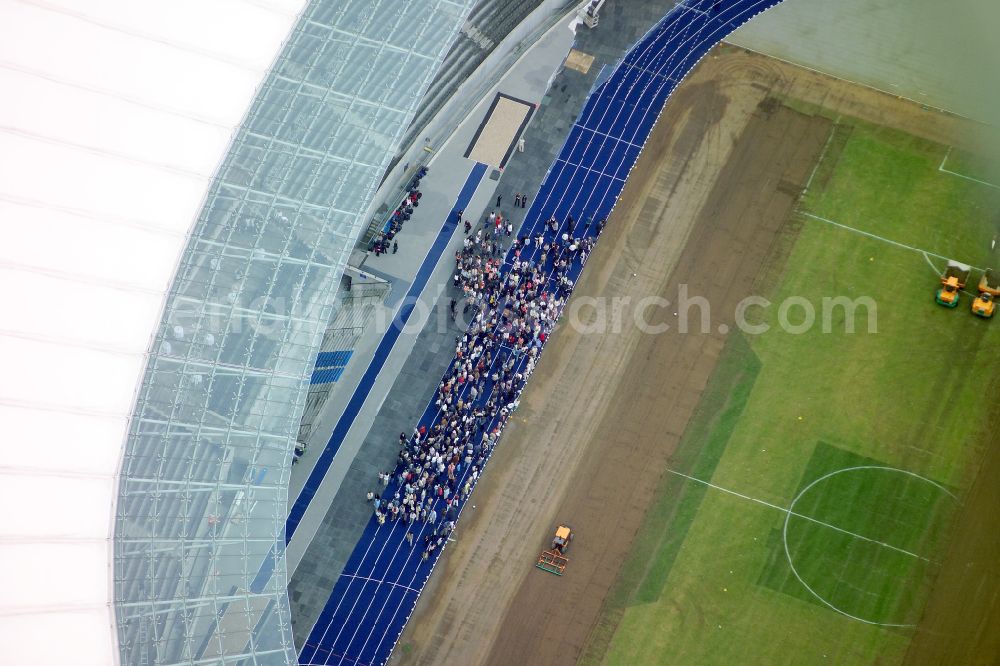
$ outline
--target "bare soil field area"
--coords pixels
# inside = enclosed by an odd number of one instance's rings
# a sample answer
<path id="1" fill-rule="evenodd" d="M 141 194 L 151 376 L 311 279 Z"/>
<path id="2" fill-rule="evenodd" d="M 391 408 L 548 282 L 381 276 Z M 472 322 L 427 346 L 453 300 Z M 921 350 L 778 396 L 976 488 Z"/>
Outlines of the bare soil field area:
<path id="1" fill-rule="evenodd" d="M 976 474 L 970 491 L 965 500 L 938 578 L 904 663 L 916 665 L 967 664 L 1000 664 L 1000 576 L 1000 510 L 1000 448 L 996 436 L 987 441 L 983 462 Z M 991 419 L 994 433 L 1000 426 L 1000 411 L 993 407 Z M 987 390 L 986 395 L 1000 395 L 1000 377 Z"/>
<path id="2" fill-rule="evenodd" d="M 974 147 L 976 131 L 965 122 L 897 98 L 724 45 L 707 57 L 671 98 L 576 289 L 565 314 L 473 496 L 472 503 L 392 656 L 396 664 L 572 664 L 583 655 L 671 458 L 699 404 L 732 330 L 736 304 L 777 274 L 800 227 L 792 216 L 832 137 L 838 113 L 946 145 Z M 996 479 L 1000 456 L 993 446 L 961 510 L 956 533 L 908 659 L 913 663 L 947 663 L 965 629 L 973 645 L 959 663 L 993 663 L 995 656 L 1000 564 Z M 688 320 L 689 331 L 681 334 L 674 307 L 649 306 L 641 312 L 650 324 L 667 324 L 669 330 L 652 336 L 633 325 L 637 303 L 653 295 L 677 304 L 682 287 L 711 303 L 710 325 Z M 575 534 L 566 575 L 559 577 L 536 570 L 534 563 L 560 521 L 572 525 Z M 979 587 L 962 575 L 971 566 L 977 567 Z"/>

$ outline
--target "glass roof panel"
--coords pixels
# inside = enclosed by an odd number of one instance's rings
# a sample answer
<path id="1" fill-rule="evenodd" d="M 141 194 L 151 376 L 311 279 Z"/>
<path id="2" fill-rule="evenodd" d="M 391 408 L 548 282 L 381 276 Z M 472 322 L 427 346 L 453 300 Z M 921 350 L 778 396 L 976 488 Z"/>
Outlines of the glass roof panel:
<path id="1" fill-rule="evenodd" d="M 177 271 L 138 395 L 119 484 L 115 536 L 115 599 L 122 664 L 171 664 L 210 659 L 215 663 L 295 663 L 287 597 L 283 534 L 291 453 L 313 365 L 346 260 L 382 173 L 474 0 L 401 3 L 397 0 L 313 0 L 306 8 L 254 100 L 213 181 Z"/>

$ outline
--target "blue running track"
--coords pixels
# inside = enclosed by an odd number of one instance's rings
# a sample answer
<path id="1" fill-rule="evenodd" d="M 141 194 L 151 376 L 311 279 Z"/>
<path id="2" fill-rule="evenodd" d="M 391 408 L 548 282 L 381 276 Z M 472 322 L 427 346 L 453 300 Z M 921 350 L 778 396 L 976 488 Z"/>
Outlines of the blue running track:
<path id="1" fill-rule="evenodd" d="M 709 49 L 741 24 L 782 0 L 689 0 L 676 6 L 626 54 L 610 76 L 593 90 L 535 198 L 521 229 L 521 236 L 543 233 L 552 240 L 545 222 L 553 217 L 562 222 L 571 214 L 577 221 L 575 236 L 596 236 L 599 222 L 608 217 L 670 93 Z M 300 665 L 338 664 L 351 665 L 386 663 L 440 555 L 441 549 L 423 560 L 423 537 L 432 533 L 435 526 L 423 522 L 413 526 L 415 536 L 412 546 L 403 539 L 408 527 L 400 521 L 387 521 L 381 525 L 371 518 L 299 654 Z M 433 398 L 418 423 L 430 428 L 440 415 Z M 493 362 L 497 368 L 514 350 L 501 348 Z M 537 244 L 522 251 L 521 259 L 537 260 Z M 485 429 L 502 428 L 505 417 L 497 416 Z M 575 261 L 569 276 L 575 281 L 583 267 Z M 391 497 L 399 487 L 394 479 L 382 496 Z M 292 531 L 303 509 L 288 518 Z M 458 487 L 464 485 L 469 470 L 462 468 Z M 477 404 L 485 401 L 493 388 L 487 386 Z M 339 423 L 330 444 L 344 434 Z M 443 516 L 445 503 L 438 499 L 435 508 Z M 503 270 L 508 270 L 513 257 L 509 253 Z M 551 274 L 552 257 L 544 268 Z M 547 291 L 557 291 L 553 279 Z M 460 515 L 462 506 L 457 501 L 455 513 Z M 526 359 L 520 358 L 519 371 Z"/>

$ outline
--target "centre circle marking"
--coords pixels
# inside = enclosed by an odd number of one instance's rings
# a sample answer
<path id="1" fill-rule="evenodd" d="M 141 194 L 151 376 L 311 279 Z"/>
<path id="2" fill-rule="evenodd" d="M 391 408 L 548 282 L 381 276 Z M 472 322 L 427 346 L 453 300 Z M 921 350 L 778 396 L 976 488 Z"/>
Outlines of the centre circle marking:
<path id="1" fill-rule="evenodd" d="M 880 622 L 860 617 L 847 612 L 831 603 L 806 583 L 795 567 L 788 543 L 787 535 L 789 522 L 793 514 L 796 503 L 810 490 L 819 483 L 839 474 L 853 471 L 866 470 L 877 470 L 893 472 L 910 476 L 930 484 L 953 499 L 957 499 L 955 495 L 945 487 L 940 484 L 918 474 L 897 468 L 886 466 L 868 465 L 870 466 L 857 466 L 845 468 L 828 473 L 812 481 L 795 496 L 787 509 L 782 532 L 782 539 L 787 561 L 796 578 L 810 594 L 823 604 L 832 610 L 847 617 L 866 624 L 887 627 L 912 627 L 916 625 L 905 623 L 898 623 Z"/>

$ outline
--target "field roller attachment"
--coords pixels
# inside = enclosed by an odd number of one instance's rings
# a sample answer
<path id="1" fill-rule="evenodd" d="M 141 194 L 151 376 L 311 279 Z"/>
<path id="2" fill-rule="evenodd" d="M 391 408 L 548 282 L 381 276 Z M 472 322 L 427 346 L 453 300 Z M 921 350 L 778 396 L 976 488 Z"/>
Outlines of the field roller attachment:
<path id="1" fill-rule="evenodd" d="M 992 269 L 986 269 L 980 280 L 978 287 L 979 294 L 974 300 L 971 307 L 973 313 L 978 316 L 984 318 L 991 318 L 995 311 L 995 298 L 1000 295 L 1000 282 L 992 275 Z"/>
<path id="2" fill-rule="evenodd" d="M 936 302 L 946 307 L 955 308 L 959 303 L 961 291 L 965 286 L 971 271 L 971 267 L 961 263 L 949 260 L 946 269 L 940 280 L 942 287 L 936 291 Z"/>
<path id="3" fill-rule="evenodd" d="M 551 548 L 542 552 L 539 557 L 536 563 L 536 567 L 545 571 L 561 576 L 565 571 L 569 559 L 564 556 L 573 537 L 572 531 L 570 527 L 565 525 L 560 525 L 557 529 L 552 541 Z"/>

